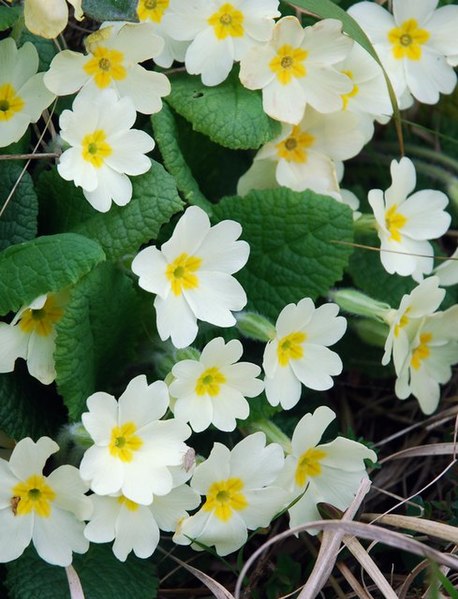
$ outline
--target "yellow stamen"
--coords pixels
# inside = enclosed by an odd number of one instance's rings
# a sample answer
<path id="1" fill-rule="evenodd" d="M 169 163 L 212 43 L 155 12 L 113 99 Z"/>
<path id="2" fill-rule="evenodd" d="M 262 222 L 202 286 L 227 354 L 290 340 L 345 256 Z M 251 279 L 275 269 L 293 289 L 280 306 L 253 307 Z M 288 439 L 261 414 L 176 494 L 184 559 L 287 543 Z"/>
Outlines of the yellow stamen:
<path id="1" fill-rule="evenodd" d="M 396 324 L 394 328 L 394 333 L 395 337 L 398 337 L 401 329 L 405 327 L 409 322 L 409 317 L 407 316 L 410 311 L 410 307 L 408 307 L 400 318 L 399 323 Z"/>
<path id="2" fill-rule="evenodd" d="M 220 9 L 209 17 L 207 21 L 214 29 L 215 36 L 220 40 L 230 37 L 242 37 L 244 34 L 243 21 L 244 23 L 244 16 L 242 12 L 238 10 L 230 3 L 226 3 L 220 7 Z"/>
<path id="3" fill-rule="evenodd" d="M 275 73 L 279 82 L 283 85 L 289 84 L 293 78 L 301 78 L 306 76 L 306 69 L 303 63 L 309 54 L 301 48 L 293 48 L 290 44 L 285 44 L 278 49 L 277 54 L 271 61 L 269 65 L 270 69 Z"/>
<path id="4" fill-rule="evenodd" d="M 392 28 L 388 33 L 388 38 L 392 46 L 393 55 L 397 59 L 407 58 L 410 60 L 420 60 L 422 53 L 422 45 L 426 43 L 430 37 L 430 34 L 427 30 L 419 28 L 417 21 L 414 19 L 408 19 L 399 27 Z"/>
<path id="5" fill-rule="evenodd" d="M 47 483 L 45 478 L 41 475 L 31 475 L 26 481 L 18 483 L 12 490 L 11 507 L 14 515 L 20 516 L 28 514 L 33 511 L 40 517 L 46 518 L 50 516 L 51 512 L 51 505 L 56 497 L 56 493 Z"/>
<path id="6" fill-rule="evenodd" d="M 304 486 L 306 483 L 308 478 L 317 476 L 321 474 L 321 460 L 327 455 L 326 452 L 318 448 L 311 448 L 307 450 L 299 457 L 295 474 L 295 481 L 298 486 Z"/>
<path id="7" fill-rule="evenodd" d="M 16 114 L 22 111 L 25 104 L 23 99 L 17 95 L 14 87 L 11 84 L 7 83 L 0 86 L 0 122 L 10 120 Z"/>
<path id="8" fill-rule="evenodd" d="M 202 262 L 202 258 L 195 256 L 191 256 L 186 253 L 182 253 L 171 263 L 166 267 L 166 276 L 171 284 L 172 292 L 177 296 L 181 295 L 183 289 L 193 289 L 197 288 L 199 284 L 199 280 L 196 274 L 194 274 L 199 268 Z"/>
<path id="9" fill-rule="evenodd" d="M 355 84 L 353 84 L 353 86 L 352 90 L 348 93 L 341 96 L 343 103 L 343 110 L 346 110 L 348 106 L 349 100 L 357 95 L 359 91 L 359 86 Z M 342 73 L 346 75 L 353 81 L 353 75 L 352 71 L 348 70 L 343 70 Z"/>
<path id="10" fill-rule="evenodd" d="M 158 23 L 162 20 L 164 13 L 169 6 L 170 0 L 139 0 L 137 8 L 137 14 L 140 21 L 145 21 L 149 20 L 153 22 Z"/>
<path id="11" fill-rule="evenodd" d="M 124 54 L 117 50 L 112 50 L 103 46 L 99 46 L 92 51 L 93 56 L 84 66 L 84 70 L 88 75 L 93 76 L 96 84 L 100 88 L 105 88 L 109 86 L 113 80 L 122 80 L 126 77 L 127 73 L 123 64 L 124 60 Z"/>
<path id="12" fill-rule="evenodd" d="M 284 367 L 288 364 L 290 360 L 295 360 L 300 359 L 304 354 L 302 345 L 307 337 L 305 333 L 301 332 L 294 332 L 284 337 L 278 342 L 277 355 L 280 366 Z"/>
<path id="13" fill-rule="evenodd" d="M 64 311 L 60 305 L 57 302 L 54 295 L 49 294 L 44 305 L 41 309 L 33 309 L 29 308 L 24 311 L 20 318 L 19 325 L 20 329 L 27 333 L 35 332 L 37 334 L 43 337 L 49 336 L 54 330 L 54 325 L 62 318 Z"/>
<path id="14" fill-rule="evenodd" d="M 82 141 L 82 155 L 85 160 L 91 163 L 94 167 L 99 168 L 104 164 L 106 158 L 112 154 L 112 148 L 106 140 L 107 138 L 106 134 L 103 130 L 99 129 L 92 133 L 85 135 Z"/>
<path id="15" fill-rule="evenodd" d="M 234 477 L 229 479 L 213 483 L 210 487 L 207 495 L 205 504 L 203 506 L 203 510 L 208 511 L 214 511 L 217 518 L 225 522 L 231 519 L 234 511 L 241 511 L 247 507 L 248 503 L 245 497 L 241 492 L 244 487 L 244 483 L 240 478 Z"/>
<path id="16" fill-rule="evenodd" d="M 142 439 L 136 435 L 137 429 L 135 423 L 131 422 L 128 422 L 119 427 L 117 426 L 112 429 L 109 447 L 110 454 L 124 462 L 129 462 L 133 461 L 134 453 L 142 447 L 143 443 Z"/>
<path id="17" fill-rule="evenodd" d="M 431 341 L 432 337 L 432 333 L 424 333 L 420 335 L 420 343 L 413 352 L 412 355 L 410 364 L 416 371 L 420 368 L 422 361 L 428 358 L 430 354 L 430 350 L 427 344 Z"/>
<path id="18" fill-rule="evenodd" d="M 130 511 L 137 511 L 139 507 L 139 504 L 121 495 L 122 496 L 119 496 L 117 500 L 120 504 L 124 506 Z"/>
<path id="19" fill-rule="evenodd" d="M 401 230 L 407 222 L 407 219 L 404 215 L 397 211 L 398 206 L 394 203 L 385 213 L 385 223 L 386 227 L 390 233 L 390 239 L 400 243 L 401 240 Z"/>
<path id="20" fill-rule="evenodd" d="M 293 128 L 289 136 L 276 145 L 277 151 L 277 155 L 279 158 L 283 158 L 290 162 L 303 163 L 307 163 L 308 154 L 306 150 L 311 147 L 312 147 L 315 141 L 315 137 L 306 132 L 302 131 L 299 126 L 295 125 Z"/>
<path id="21" fill-rule="evenodd" d="M 219 395 L 220 391 L 220 386 L 226 382 L 226 377 L 221 373 L 219 369 L 215 367 L 212 367 L 205 370 L 201 375 L 197 381 L 195 389 L 197 395 L 201 396 L 207 394 L 213 397 Z"/>

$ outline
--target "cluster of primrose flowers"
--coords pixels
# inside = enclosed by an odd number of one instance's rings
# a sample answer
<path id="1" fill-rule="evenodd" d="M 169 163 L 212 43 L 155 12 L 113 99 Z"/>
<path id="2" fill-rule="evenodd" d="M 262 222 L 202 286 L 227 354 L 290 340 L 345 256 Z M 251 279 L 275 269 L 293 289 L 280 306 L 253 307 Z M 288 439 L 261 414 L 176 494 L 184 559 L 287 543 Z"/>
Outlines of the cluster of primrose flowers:
<path id="1" fill-rule="evenodd" d="M 319 439 L 336 414 L 323 405 L 299 420 L 291 439 L 267 444 L 264 432 L 251 433 L 231 449 L 218 442 L 198 466 L 186 439 L 213 426 L 228 433 L 249 416 L 251 399 L 265 392 L 268 403 L 289 410 L 300 401 L 302 386 L 319 391 L 329 389 L 343 368 L 338 354 L 328 348 L 344 336 L 347 324 L 338 307 L 388 323 L 383 364 L 393 361 L 397 377 L 395 391 L 400 400 L 414 394 L 426 414 L 437 408 L 440 386 L 451 378 L 451 366 L 458 361 L 458 306 L 438 311 L 445 292 L 441 286 L 458 282 L 458 272 L 453 260 L 434 270 L 432 240 L 444 235 L 450 224 L 445 193 L 432 190 L 415 191 L 416 171 L 408 157 L 391 163 L 392 185 L 386 190 L 369 190 L 368 198 L 373 211 L 370 223 L 380 237 L 382 263 L 387 272 L 413 277 L 419 285 L 394 308 L 348 290 L 334 292 L 335 302 L 316 306 L 309 297 L 284 307 L 274 325 L 259 315 L 241 313 L 248 301 L 244 290 L 234 276 L 247 262 L 250 249 L 237 222 L 228 219 L 212 226 L 204 210 L 188 207 L 167 242 L 140 250 L 131 263 L 140 287 L 153 294 L 158 335 L 178 348 L 188 348 L 196 339 L 199 321 L 226 328 L 236 326 L 265 345 L 262 368 L 241 360 L 242 342 L 216 337 L 175 364 L 166 380 L 148 383 L 144 374 L 132 379 L 119 400 L 102 391 L 92 394 L 74 436 L 89 445 L 78 467 L 63 465 L 46 477 L 42 474 L 46 461 L 59 447 L 50 438 L 23 439 L 15 446 L 9 461 L 0 460 L 0 531 L 12 541 L 0 544 L 0 562 L 16 559 L 32 541 L 39 555 L 51 564 L 70 565 L 73 552 L 84 553 L 91 543 L 112 542 L 115 555 L 123 561 L 131 551 L 143 558 L 154 553 L 161 531 L 173 532 L 175 543 L 214 547 L 220 556 L 232 553 L 247 541 L 247 531 L 268 525 L 280 511 L 288 510 L 292 527 L 320 518 L 316 503 L 326 501 L 345 511 L 366 474 L 364 459 L 376 461 L 376 453 L 359 443 L 341 437 L 322 445 Z M 340 187 L 345 161 L 357 155 L 374 134 L 374 122 L 387 123 L 393 113 L 382 69 L 372 57 L 343 32 L 341 22 L 329 18 L 304 28 L 296 17 L 281 17 L 278 0 L 195 0 L 139 0 L 139 24 L 105 24 L 85 40 L 86 54 L 67 50 L 58 53 L 46 73 L 38 73 L 38 54 L 30 42 L 18 48 L 11 37 L 0 41 L 0 147 L 16 142 L 57 96 L 76 94 L 71 110 L 63 110 L 58 123 L 63 152 L 56 167 L 61 177 L 81 188 L 87 201 L 99 212 L 132 200 L 132 177 L 148 172 L 154 141 L 148 133 L 132 128 L 138 112 L 147 115 L 158 112 L 171 87 L 167 76 L 139 64 L 151 60 L 164 69 L 180 61 L 188 73 L 201 76 L 203 84 L 215 87 L 227 78 L 235 61 L 240 63 L 240 81 L 248 90 L 261 90 L 264 112 L 282 123 L 281 135 L 261 148 L 237 187 L 241 196 L 253 188 L 284 186 L 299 192 L 309 188 L 349 204 L 358 220 L 358 198 Z M 360 2 L 349 10 L 375 45 L 402 109 L 417 101 L 434 104 L 442 93 L 452 93 L 456 83 L 458 6 L 436 7 L 438 2 L 393 0 L 394 15 L 374 3 Z M 9 324 L 0 323 L 0 372 L 12 372 L 18 357 L 26 360 L 30 374 L 46 385 L 55 380 L 54 353 L 57 322 L 62 318 L 70 290 L 42 295 L 21 309 Z M 45 3 L 25 1 L 25 21 L 46 35 Z M 61 27 L 69 10 L 63 0 L 58 4 Z"/>

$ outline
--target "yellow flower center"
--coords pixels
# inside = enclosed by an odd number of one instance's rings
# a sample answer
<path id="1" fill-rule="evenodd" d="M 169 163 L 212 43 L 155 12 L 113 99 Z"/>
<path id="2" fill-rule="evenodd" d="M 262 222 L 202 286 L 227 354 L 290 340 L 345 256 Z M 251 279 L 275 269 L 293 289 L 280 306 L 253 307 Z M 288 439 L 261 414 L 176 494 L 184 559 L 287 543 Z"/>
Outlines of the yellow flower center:
<path id="1" fill-rule="evenodd" d="M 284 367 L 288 364 L 290 360 L 295 360 L 300 359 L 304 354 L 302 345 L 307 337 L 305 333 L 301 332 L 294 332 L 284 337 L 278 342 L 277 355 L 280 366 Z"/>
<path id="2" fill-rule="evenodd" d="M 283 158 L 290 162 L 303 163 L 307 163 L 308 154 L 306 150 L 312 146 L 315 141 L 315 137 L 306 132 L 301 131 L 300 127 L 296 125 L 293 128 L 290 135 L 276 145 L 277 155 L 279 158 Z"/>
<path id="3" fill-rule="evenodd" d="M 220 9 L 209 17 L 207 21 L 214 29 L 215 36 L 220 40 L 230 37 L 242 37 L 244 34 L 244 30 L 243 26 L 244 16 L 242 12 L 238 10 L 230 3 L 226 3 L 220 7 Z"/>
<path id="4" fill-rule="evenodd" d="M 311 448 L 307 450 L 299 457 L 295 474 L 295 480 L 297 485 L 303 487 L 306 483 L 308 478 L 317 476 L 321 474 L 321 460 L 327 455 L 326 452 L 318 448 Z"/>
<path id="5" fill-rule="evenodd" d="M 18 483 L 12 490 L 11 507 L 13 514 L 21 516 L 28 514 L 33 511 L 40 517 L 49 517 L 51 513 L 51 505 L 56 497 L 56 493 L 46 482 L 45 476 L 35 474 L 30 476 L 26 481 Z"/>
<path id="6" fill-rule="evenodd" d="M 26 333 L 31 333 L 33 332 L 43 337 L 47 337 L 53 332 L 55 324 L 60 320 L 63 315 L 64 311 L 60 305 L 57 302 L 54 296 L 49 294 L 44 305 L 41 309 L 33 309 L 29 308 L 24 311 L 20 319 L 19 324 L 20 329 Z"/>
<path id="7" fill-rule="evenodd" d="M 124 58 L 124 54 L 117 50 L 112 50 L 105 47 L 101 46 L 94 49 L 92 58 L 84 65 L 84 69 L 87 74 L 94 77 L 96 85 L 100 88 L 105 88 L 109 86 L 113 80 L 122 80 L 126 77 L 127 73 L 123 64 Z"/>
<path id="8" fill-rule="evenodd" d="M 221 373 L 219 369 L 215 367 L 211 367 L 204 371 L 199 378 L 196 383 L 195 392 L 200 396 L 208 394 L 212 397 L 219 395 L 220 391 L 220 386 L 226 382 L 226 377 Z"/>
<path id="9" fill-rule="evenodd" d="M 401 329 L 405 327 L 409 322 L 409 317 L 407 316 L 410 311 L 410 307 L 408 307 L 405 311 L 403 315 L 401 317 L 399 321 L 395 326 L 394 329 L 394 333 L 395 337 L 398 337 Z"/>
<path id="10" fill-rule="evenodd" d="M 401 241 L 401 230 L 407 222 L 407 219 L 404 215 L 397 211 L 397 205 L 393 204 L 385 213 L 385 223 L 386 227 L 390 233 L 390 239 L 397 242 Z"/>
<path id="11" fill-rule="evenodd" d="M 198 287 L 199 283 L 198 277 L 195 273 L 199 268 L 202 262 L 202 258 L 195 256 L 191 256 L 186 253 L 182 253 L 171 263 L 166 267 L 166 276 L 171 284 L 172 292 L 177 296 L 181 295 L 183 289 L 194 289 Z"/>
<path id="12" fill-rule="evenodd" d="M 422 54 L 422 50 L 421 46 L 427 42 L 431 35 L 427 30 L 419 28 L 417 21 L 414 19 L 408 19 L 399 27 L 395 27 L 388 32 L 388 38 L 392 46 L 393 55 L 397 59 L 407 58 L 411 60 L 420 60 Z"/>
<path id="13" fill-rule="evenodd" d="M 303 63 L 306 59 L 308 55 L 306 51 L 300 48 L 293 48 L 291 45 L 285 44 L 278 49 L 277 54 L 271 61 L 269 64 L 270 69 L 275 73 L 279 82 L 283 85 L 289 84 L 293 78 L 301 78 L 306 76 L 306 69 Z"/>
<path id="14" fill-rule="evenodd" d="M 346 110 L 348 106 L 349 100 L 357 95 L 359 91 L 359 86 L 355 84 L 353 84 L 353 86 L 352 90 L 348 93 L 341 96 L 343 103 L 343 110 Z M 352 71 L 348 70 L 343 70 L 342 73 L 346 75 L 353 81 L 353 75 Z"/>
<path id="15" fill-rule="evenodd" d="M 415 370 L 419 369 L 423 360 L 427 359 L 430 354 L 430 350 L 427 344 L 431 341 L 432 337 L 432 333 L 424 333 L 420 335 L 420 343 L 413 352 L 412 355 L 410 364 Z"/>
<path id="16" fill-rule="evenodd" d="M 94 167 L 99 168 L 104 164 L 106 158 L 112 154 L 112 148 L 109 143 L 106 142 L 107 137 L 104 130 L 98 129 L 92 133 L 85 135 L 82 141 L 82 155 L 85 160 L 91 163 Z"/>
<path id="17" fill-rule="evenodd" d="M 240 478 L 234 477 L 229 479 L 213 483 L 210 487 L 207 495 L 205 504 L 203 506 L 203 510 L 208 511 L 214 511 L 216 517 L 224 522 L 230 520 L 234 511 L 241 511 L 247 507 L 248 503 L 245 497 L 241 492 L 244 486 L 243 482 Z"/>
<path id="18" fill-rule="evenodd" d="M 116 426 L 112 429 L 109 447 L 110 454 L 124 462 L 129 462 L 133 461 L 134 453 L 142 447 L 143 443 L 142 439 L 136 435 L 137 429 L 135 423 L 131 422 L 127 422 L 120 427 Z"/>
<path id="19" fill-rule="evenodd" d="M 0 85 L 0 122 L 10 120 L 13 116 L 24 108 L 24 102 L 22 98 L 16 94 L 15 88 L 10 84 L 6 84 Z"/>
<path id="20" fill-rule="evenodd" d="M 137 8 L 137 14 L 140 21 L 145 21 L 149 20 L 157 23 L 161 22 L 164 13 L 169 6 L 170 0 L 139 0 Z"/>
<path id="21" fill-rule="evenodd" d="M 139 504 L 121 495 L 117 498 L 118 503 L 126 507 L 129 511 L 133 511 L 134 512 L 138 510 L 139 506 Z"/>

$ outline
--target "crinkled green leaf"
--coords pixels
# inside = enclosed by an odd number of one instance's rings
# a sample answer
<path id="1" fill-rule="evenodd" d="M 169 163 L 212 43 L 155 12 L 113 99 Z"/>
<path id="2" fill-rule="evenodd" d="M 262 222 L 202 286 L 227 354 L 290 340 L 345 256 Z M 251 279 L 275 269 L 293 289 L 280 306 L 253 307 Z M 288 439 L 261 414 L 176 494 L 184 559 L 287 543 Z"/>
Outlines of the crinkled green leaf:
<path id="1" fill-rule="evenodd" d="M 82 0 L 82 8 L 86 16 L 100 22 L 107 21 L 131 21 L 138 22 L 138 17 L 136 12 L 137 2 L 130 0 Z"/>
<path id="2" fill-rule="evenodd" d="M 131 554 L 124 563 L 117 560 L 112 552 L 111 544 L 93 544 L 87 553 L 82 555 L 74 554 L 74 559 L 72 565 L 80 579 L 84 593 L 85 599 L 154 599 L 157 595 L 158 580 L 155 574 L 155 567 L 150 561 L 138 559 Z M 70 599 L 68 584 L 65 569 L 61 567 L 51 565 L 40 559 L 33 548 L 28 548 L 20 558 L 8 564 L 7 569 L 6 585 L 9 591 L 10 599 Z"/>
<path id="3" fill-rule="evenodd" d="M 180 73 L 172 78 L 172 92 L 166 99 L 173 109 L 191 123 L 195 130 L 206 135 L 213 141 L 223 146 L 234 149 L 256 149 L 277 135 L 280 130 L 280 123 L 271 119 L 264 113 L 261 95 L 257 92 L 250 91 L 242 86 L 235 71 L 224 82 L 215 87 L 207 87 L 201 82 L 200 78 Z"/>
<path id="4" fill-rule="evenodd" d="M 72 233 L 66 233 L 57 235 L 40 237 L 30 241 L 14 245 L 0 252 L 0 314 L 5 314 L 11 311 L 17 311 L 23 305 L 29 303 L 41 294 L 52 291 L 57 291 L 75 283 L 96 265 L 105 259 L 104 253 L 99 244 L 83 236 Z"/>
<path id="5" fill-rule="evenodd" d="M 17 187 L 0 219 L 0 251 L 11 245 L 30 240 L 36 236 L 38 207 L 37 196 L 34 189 L 32 179 L 28 173 L 24 173 Z M 6 160 L 0 162 L 0 209 L 4 205 L 13 187 L 21 174 L 22 168 L 17 164 Z"/>
<path id="6" fill-rule="evenodd" d="M 78 420 L 86 407 L 86 400 L 89 395 L 98 390 L 107 390 L 113 386 L 131 362 L 133 350 L 141 326 L 138 294 L 132 280 L 110 263 L 105 263 L 95 269 L 75 286 L 63 317 L 56 325 L 57 333 L 55 357 L 57 387 L 68 409 L 71 420 Z"/>
<path id="7" fill-rule="evenodd" d="M 0 6 L 0 31 L 4 31 L 12 27 L 20 15 L 22 10 L 18 6 L 12 7 L 4 6 Z"/>
<path id="8" fill-rule="evenodd" d="M 168 106 L 164 104 L 161 111 L 151 117 L 151 120 L 154 132 L 154 136 L 163 159 L 166 168 L 174 177 L 178 189 L 182 194 L 187 203 L 199 206 L 211 215 L 212 211 L 212 206 L 202 193 L 182 153 L 179 143 L 179 136 L 177 124 L 173 114 Z"/>
<path id="9" fill-rule="evenodd" d="M 243 229 L 241 237 L 250 244 L 250 259 L 237 276 L 247 293 L 248 299 L 247 309 L 257 311 L 275 320 L 284 305 L 292 302 L 297 302 L 304 297 L 316 298 L 324 295 L 335 282 L 341 279 L 352 249 L 335 241 L 351 242 L 353 229 L 351 209 L 327 196 L 321 196 L 310 191 L 299 193 L 283 188 L 271 190 L 253 191 L 243 198 L 237 197 L 225 198 L 213 210 L 217 220 L 232 219 L 240 223 Z"/>
<path id="10" fill-rule="evenodd" d="M 151 169 L 143 175 L 133 178 L 133 195 L 131 201 L 125 206 L 121 207 L 113 205 L 108 213 L 97 213 L 91 218 L 74 228 L 75 232 L 80 233 L 95 240 L 103 247 L 108 259 L 116 259 L 130 252 L 135 252 L 143 243 L 156 238 L 161 226 L 169 221 L 174 214 L 182 210 L 184 205 L 178 194 L 175 182 L 172 176 L 166 172 L 163 166 L 153 161 Z"/>
<path id="11" fill-rule="evenodd" d="M 25 365 L 17 365 L 15 373 L 0 374 L 0 429 L 9 436 L 17 440 L 30 436 L 35 440 L 44 435 L 52 436 L 56 434 L 58 428 L 65 420 L 64 410 L 57 397 L 49 393 L 49 389 L 25 373 Z"/>

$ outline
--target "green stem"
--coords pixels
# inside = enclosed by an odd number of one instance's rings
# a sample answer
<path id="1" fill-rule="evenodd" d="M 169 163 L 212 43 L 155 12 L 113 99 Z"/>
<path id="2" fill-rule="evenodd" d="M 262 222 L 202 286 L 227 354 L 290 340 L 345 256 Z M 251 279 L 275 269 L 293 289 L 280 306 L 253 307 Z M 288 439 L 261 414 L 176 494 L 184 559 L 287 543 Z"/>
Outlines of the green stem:
<path id="1" fill-rule="evenodd" d="M 268 419 L 262 419 L 248 423 L 247 428 L 251 434 L 259 431 L 264 432 L 268 441 L 277 443 L 281 445 L 286 453 L 288 454 L 292 452 L 291 442 L 289 438 L 278 426 Z"/>

